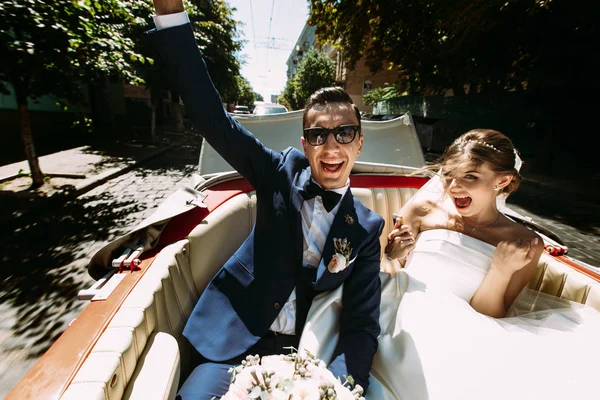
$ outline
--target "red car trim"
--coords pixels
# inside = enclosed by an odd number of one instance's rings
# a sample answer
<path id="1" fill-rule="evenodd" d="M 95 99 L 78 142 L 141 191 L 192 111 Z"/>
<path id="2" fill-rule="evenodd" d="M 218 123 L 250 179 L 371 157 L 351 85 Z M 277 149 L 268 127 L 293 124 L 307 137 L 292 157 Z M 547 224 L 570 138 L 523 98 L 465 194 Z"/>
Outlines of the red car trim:
<path id="1" fill-rule="evenodd" d="M 166 239 L 175 241 L 186 237 L 189 232 L 212 211 L 234 196 L 252 190 L 251 186 L 238 180 L 221 184 L 203 192 L 208 195 L 204 201 L 207 208 L 196 208 L 173 219 L 166 228 L 156 249 L 143 255 L 139 270 L 134 272 L 125 272 L 126 276 L 105 301 L 91 302 L 48 350 L 8 394 L 5 400 L 18 400 L 59 399 L 67 389 L 96 343 L 129 294 L 141 279 L 152 263 L 155 256 L 165 244 L 170 243 Z"/>
<path id="2" fill-rule="evenodd" d="M 247 193 L 253 190 L 252 186 L 243 178 L 216 185 L 204 191 L 207 196 L 204 201 L 207 208 L 196 207 L 188 212 L 173 218 L 162 234 L 157 248 L 143 256 L 139 272 L 125 272 L 127 275 L 107 300 L 90 303 L 7 396 L 5 400 L 50 399 L 58 399 L 66 390 L 95 344 L 127 297 L 149 268 L 160 249 L 166 245 L 186 237 L 194 228 L 201 221 L 211 212 L 231 198 L 242 193 Z M 351 186 L 365 188 L 419 188 L 429 179 L 418 177 L 394 176 L 357 175 L 350 178 Z M 600 274 L 591 271 L 562 256 L 555 258 L 566 265 L 591 278 L 600 282 Z"/>

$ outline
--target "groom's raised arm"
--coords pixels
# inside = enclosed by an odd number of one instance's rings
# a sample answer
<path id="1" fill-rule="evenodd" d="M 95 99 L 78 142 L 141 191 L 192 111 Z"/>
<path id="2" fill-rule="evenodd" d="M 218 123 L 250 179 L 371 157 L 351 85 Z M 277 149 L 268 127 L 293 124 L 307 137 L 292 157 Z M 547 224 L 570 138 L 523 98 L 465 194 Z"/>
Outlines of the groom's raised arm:
<path id="1" fill-rule="evenodd" d="M 165 68 L 169 86 L 181 95 L 188 115 L 200 133 L 210 144 L 232 167 L 239 172 L 257 189 L 279 161 L 279 155 L 266 148 L 249 132 L 240 125 L 223 107 L 221 98 L 214 86 L 195 40 L 191 25 L 187 22 L 187 17 L 183 13 L 183 25 L 180 14 L 184 11 L 182 0 L 154 0 L 157 17 L 157 29 L 149 34 L 156 53 L 157 61 Z"/>

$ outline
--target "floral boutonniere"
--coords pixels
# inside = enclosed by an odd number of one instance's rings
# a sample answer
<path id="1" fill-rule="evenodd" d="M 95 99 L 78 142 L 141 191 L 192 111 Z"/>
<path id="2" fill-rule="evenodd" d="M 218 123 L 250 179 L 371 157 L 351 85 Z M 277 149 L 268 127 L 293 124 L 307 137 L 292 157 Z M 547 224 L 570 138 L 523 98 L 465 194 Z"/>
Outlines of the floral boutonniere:
<path id="1" fill-rule="evenodd" d="M 342 239 L 340 238 L 334 238 L 334 255 L 331 260 L 327 267 L 330 273 L 337 273 L 342 271 L 348 266 L 352 250 L 348 241 L 347 238 Z"/>

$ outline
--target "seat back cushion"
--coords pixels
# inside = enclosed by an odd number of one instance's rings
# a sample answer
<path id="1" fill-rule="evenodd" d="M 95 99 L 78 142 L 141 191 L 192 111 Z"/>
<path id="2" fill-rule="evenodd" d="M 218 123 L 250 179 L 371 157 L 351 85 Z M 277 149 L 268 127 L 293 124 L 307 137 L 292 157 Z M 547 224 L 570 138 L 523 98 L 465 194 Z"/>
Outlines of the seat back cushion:
<path id="1" fill-rule="evenodd" d="M 179 386 L 178 379 L 187 377 L 196 363 L 196 352 L 182 335 L 182 330 L 199 296 L 219 269 L 250 234 L 256 215 L 256 195 L 252 192 L 238 195 L 216 209 L 189 234 L 187 238 L 166 247 L 157 255 L 151 267 L 132 291 L 105 331 L 69 387 L 63 399 L 77 398 L 82 390 L 86 392 L 85 398 L 120 399 L 124 396 L 134 398 L 149 396 L 148 392 L 137 382 L 151 379 L 154 374 L 169 378 L 159 385 L 162 389 L 153 386 L 151 398 L 170 398 L 175 387 Z M 544 253 L 528 287 L 535 290 L 591 306 L 600 310 L 600 284 L 591 278 L 577 272 Z M 385 221 L 385 227 L 380 238 L 382 253 L 387 243 L 387 236 L 393 227 L 392 215 L 403 207 L 415 193 L 417 189 L 378 188 L 369 189 L 352 187 L 352 193 L 366 206 L 383 217 Z M 172 363 L 158 363 L 157 368 L 144 367 L 164 351 L 170 361 L 177 358 L 181 371 L 173 369 Z M 167 338 L 156 336 L 160 331 L 174 340 L 171 344 Z M 172 343 L 178 343 L 177 355 L 170 347 Z"/>
<path id="2" fill-rule="evenodd" d="M 189 350 L 185 354 L 179 349 L 186 349 L 187 342 L 180 333 L 198 297 L 193 285 L 189 285 L 191 274 L 188 253 L 188 240 L 182 240 L 166 247 L 156 256 L 151 267 L 132 290 L 94 346 L 62 398 L 65 399 L 78 398 L 77 394 L 83 389 L 91 394 L 83 398 L 95 399 L 95 393 L 102 399 L 122 399 L 134 375 L 146 363 L 142 362 L 144 355 L 152 349 L 153 353 L 168 354 L 164 363 L 147 365 L 142 376 L 146 376 L 148 370 L 170 379 L 179 380 L 179 369 L 190 368 L 192 362 L 185 359 L 180 361 L 180 354 L 190 355 Z M 156 394 L 152 398 L 163 399 L 165 394 L 178 385 L 179 381 L 169 382 L 163 381 L 164 393 L 157 389 L 158 380 L 154 386 Z M 177 373 L 174 372 L 172 363 L 166 361 L 177 359 Z M 177 344 L 175 353 L 169 340 L 164 337 L 170 337 Z M 149 340 L 160 332 L 165 333 L 157 340 Z"/>
<path id="3" fill-rule="evenodd" d="M 254 193 L 239 195 L 215 211 L 189 235 L 191 272 L 197 292 L 201 293 L 217 271 L 241 244 L 250 232 L 254 223 L 256 198 Z M 548 255 L 543 254 L 529 285 L 530 288 L 565 299 L 589 305 L 596 308 L 600 308 L 600 283 L 576 271 Z M 418 189 L 400 188 L 351 188 L 353 195 L 367 207 L 384 218 L 385 226 L 380 238 L 382 257 L 387 241 L 387 236 L 393 228 L 393 214 L 398 212 L 410 199 Z"/>
<path id="4" fill-rule="evenodd" d="M 536 270 L 529 283 L 529 288 L 536 290 L 540 292 L 575 302 L 588 305 L 600 311 L 600 282 L 588 276 L 578 272 L 569 266 L 545 253 L 541 257 Z"/>

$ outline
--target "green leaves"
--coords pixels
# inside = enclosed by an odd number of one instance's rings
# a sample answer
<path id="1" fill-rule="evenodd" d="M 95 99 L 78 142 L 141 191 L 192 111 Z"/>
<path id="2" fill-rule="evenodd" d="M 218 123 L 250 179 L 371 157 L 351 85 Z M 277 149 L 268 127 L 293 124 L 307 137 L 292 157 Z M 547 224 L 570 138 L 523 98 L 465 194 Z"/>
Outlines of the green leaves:
<path id="1" fill-rule="evenodd" d="M 302 109 L 307 99 L 318 89 L 335 85 L 335 64 L 325 55 L 315 50 L 310 50 L 301 62 L 294 77 L 288 81 L 284 90 L 280 101 L 292 110 Z"/>
<path id="2" fill-rule="evenodd" d="M 0 4 L 0 89 L 4 93 L 11 86 L 28 99 L 48 95 L 66 99 L 72 103 L 87 101 L 82 87 L 86 84 L 105 77 L 117 78 L 129 83 L 149 85 L 160 89 L 166 84 L 153 67 L 155 61 L 145 55 L 143 49 L 143 33 L 152 27 L 153 0 L 3 0 Z M 186 0 L 186 9 L 192 21 L 197 39 L 214 82 L 221 94 L 232 99 L 241 96 L 247 104 L 252 104 L 253 98 L 247 82 L 240 82 L 240 62 L 237 57 L 242 45 L 230 10 L 224 0 L 213 0 L 203 7 L 204 0 Z"/>
<path id="3" fill-rule="evenodd" d="M 249 82 L 244 78 L 238 75 L 236 79 L 237 81 L 237 88 L 238 92 L 237 97 L 237 104 L 242 105 L 252 106 L 256 98 L 253 90 Z"/>
<path id="4" fill-rule="evenodd" d="M 48 94 L 66 98 L 71 102 L 84 101 L 80 87 L 82 83 L 92 81 L 102 76 L 121 77 L 128 81 L 141 81 L 134 71 L 137 65 L 144 62 L 146 58 L 137 52 L 135 43 L 128 35 L 129 31 L 123 28 L 139 24 L 140 20 L 133 17 L 130 12 L 131 3 L 142 5 L 149 10 L 150 2 L 105 0 L 101 2 L 61 0 L 44 1 L 40 0 L 29 0 L 24 3 L 14 0 L 3 1 L 0 10 L 0 18 L 3 22 L 0 32 L 2 56 L 0 60 L 0 81 L 10 83 L 27 97 L 37 97 Z"/>
<path id="5" fill-rule="evenodd" d="M 388 85 L 383 87 L 373 89 L 363 96 L 363 102 L 368 105 L 375 105 L 377 102 L 394 98 L 399 97 L 405 94 L 395 85 Z"/>
<path id="6" fill-rule="evenodd" d="M 239 38 L 237 24 L 233 19 L 232 11 L 223 0 L 212 0 L 209 7 L 203 7 L 204 0 L 190 0 L 185 3 L 186 10 L 194 28 L 196 40 L 206 62 L 207 68 L 216 87 L 225 102 L 235 102 L 245 91 L 244 87 L 240 85 L 240 62 L 237 57 L 242 48 L 242 42 Z M 249 96 L 244 95 L 244 101 L 248 101 Z"/>
<path id="7" fill-rule="evenodd" d="M 595 71 L 596 45 L 600 40 L 600 32 L 597 28 L 598 6 L 596 2 L 579 2 L 527 0 L 508 2 L 504 0 L 363 0 L 311 0 L 309 24 L 317 26 L 316 36 L 323 43 L 334 43 L 343 53 L 346 67 L 353 69 L 357 61 L 365 57 L 367 64 L 373 72 L 381 69 L 390 61 L 401 74 L 397 90 L 417 94 L 433 94 L 452 88 L 457 95 L 464 94 L 463 86 L 467 84 L 474 89 L 469 92 L 511 91 L 537 88 L 600 87 L 600 77 Z"/>

